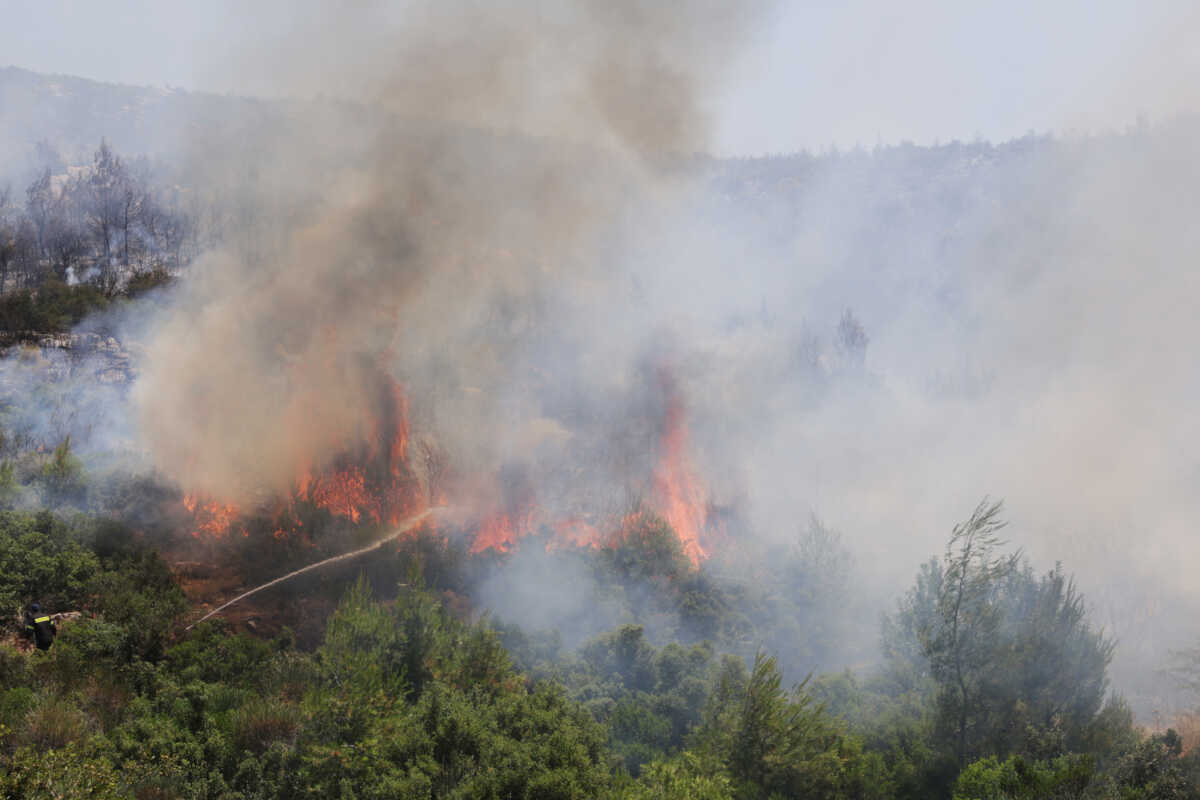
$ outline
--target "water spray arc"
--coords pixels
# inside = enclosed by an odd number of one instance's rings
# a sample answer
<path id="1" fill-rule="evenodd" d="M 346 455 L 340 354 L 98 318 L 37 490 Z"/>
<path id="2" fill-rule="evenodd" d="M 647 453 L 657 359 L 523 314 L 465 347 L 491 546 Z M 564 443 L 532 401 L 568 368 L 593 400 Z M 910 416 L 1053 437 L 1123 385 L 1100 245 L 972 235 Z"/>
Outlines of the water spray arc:
<path id="1" fill-rule="evenodd" d="M 428 509 L 403 521 L 394 532 L 368 546 L 319 561 L 272 580 L 247 591 L 209 612 L 195 622 L 186 626 L 185 631 L 189 630 L 242 600 L 252 595 L 302 574 L 313 571 L 333 563 L 351 559 L 378 549 L 387 543 L 412 530 L 435 512 L 448 511 L 448 507 L 443 506 Z"/>

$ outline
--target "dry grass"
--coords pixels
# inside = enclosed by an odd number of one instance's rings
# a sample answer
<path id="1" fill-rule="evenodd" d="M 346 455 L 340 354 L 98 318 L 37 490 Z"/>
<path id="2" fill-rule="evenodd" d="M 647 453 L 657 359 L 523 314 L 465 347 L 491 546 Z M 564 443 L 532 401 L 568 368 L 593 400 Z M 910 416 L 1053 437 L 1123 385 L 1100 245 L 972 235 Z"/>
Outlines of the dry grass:
<path id="1" fill-rule="evenodd" d="M 85 686 L 83 692 L 85 708 L 97 717 L 105 731 L 109 730 L 119 724 L 124 717 L 124 712 L 132 697 L 130 690 L 113 677 L 102 674 L 91 678 Z"/>
<path id="2" fill-rule="evenodd" d="M 40 750 L 59 749 L 86 736 L 92 729 L 93 723 L 84 713 L 57 699 L 49 699 L 32 709 L 26 716 L 24 729 L 19 736 L 20 743 Z"/>
<path id="3" fill-rule="evenodd" d="M 272 743 L 279 741 L 292 742 L 300 725 L 300 712 L 295 706 L 272 699 L 257 699 L 248 703 L 236 712 L 233 719 L 233 736 L 235 745 L 240 748 L 260 755 L 267 750 Z"/>

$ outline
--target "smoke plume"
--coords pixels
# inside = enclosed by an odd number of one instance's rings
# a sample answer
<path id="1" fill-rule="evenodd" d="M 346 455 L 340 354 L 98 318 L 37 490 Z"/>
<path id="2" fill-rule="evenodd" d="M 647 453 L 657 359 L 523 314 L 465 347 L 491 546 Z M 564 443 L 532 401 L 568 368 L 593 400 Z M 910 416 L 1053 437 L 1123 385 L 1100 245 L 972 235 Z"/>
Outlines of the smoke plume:
<path id="1" fill-rule="evenodd" d="M 492 8 L 473 3 L 411 3 L 400 10 L 364 3 L 333 15 L 325 11 L 254 63 L 241 64 L 295 95 L 335 91 L 345 104 L 298 104 L 290 117 L 270 127 L 198 139 L 193 174 L 210 176 L 208 191 L 234 197 L 233 236 L 195 265 L 152 337 L 136 398 L 146 443 L 159 467 L 189 489 L 242 502 L 261 490 L 286 491 L 304 469 L 320 469 L 342 450 L 364 440 L 381 376 L 397 377 L 412 394 L 419 423 L 468 465 L 493 465 L 564 432 L 540 410 L 549 361 L 581 357 L 565 321 L 619 308 L 630 289 L 625 259 L 631 220 L 670 213 L 676 186 L 670 162 L 705 145 L 704 97 L 761 8 L 699 0 L 672 6 L 629 0 L 624 2 L 514 3 Z M 588 383 L 620 382 L 608 353 L 589 345 L 595 364 L 569 364 L 568 377 L 581 368 L 600 370 Z M 628 348 L 635 342 L 620 319 L 610 319 L 613 347 Z"/>

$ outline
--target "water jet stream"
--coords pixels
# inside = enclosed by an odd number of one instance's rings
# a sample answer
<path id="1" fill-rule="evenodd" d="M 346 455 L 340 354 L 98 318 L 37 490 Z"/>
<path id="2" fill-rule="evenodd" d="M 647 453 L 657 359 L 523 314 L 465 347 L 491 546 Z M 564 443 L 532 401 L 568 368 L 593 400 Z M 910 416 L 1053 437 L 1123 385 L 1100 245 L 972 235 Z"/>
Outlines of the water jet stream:
<path id="1" fill-rule="evenodd" d="M 319 561 L 301 568 L 249 590 L 209 612 L 195 622 L 186 626 L 185 631 L 194 627 L 240 601 L 258 592 L 283 582 L 301 574 L 315 570 L 329 564 L 354 558 L 358 556 L 378 549 L 386 543 L 395 539 L 414 528 L 435 512 L 450 510 L 445 506 L 428 509 L 403 521 L 394 532 L 368 546 Z"/>

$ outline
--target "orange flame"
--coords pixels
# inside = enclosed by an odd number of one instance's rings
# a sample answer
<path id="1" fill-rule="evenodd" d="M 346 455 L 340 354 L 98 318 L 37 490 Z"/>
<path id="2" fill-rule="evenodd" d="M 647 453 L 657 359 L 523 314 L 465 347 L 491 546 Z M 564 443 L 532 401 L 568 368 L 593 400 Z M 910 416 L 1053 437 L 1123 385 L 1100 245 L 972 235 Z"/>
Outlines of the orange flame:
<path id="1" fill-rule="evenodd" d="M 600 549 L 602 542 L 602 538 L 598 529 L 581 518 L 569 518 L 556 523 L 553 527 L 555 534 L 555 540 L 549 544 L 547 548 L 558 548 L 570 546 L 581 548 Z"/>
<path id="2" fill-rule="evenodd" d="M 407 400 L 401 386 L 392 382 L 385 387 L 375 416 L 369 421 L 370 431 L 365 444 L 340 456 L 332 467 L 319 472 L 306 465 L 297 470 L 298 477 L 290 499 L 281 503 L 275 510 L 274 537 L 280 540 L 301 525 L 294 512 L 296 502 L 301 500 L 357 523 L 369 521 L 379 524 L 396 524 L 424 506 L 419 485 L 407 461 L 409 428 L 407 417 Z M 225 536 L 240 513 L 236 506 L 188 493 L 183 503 L 195 520 L 194 536 Z M 380 453 L 380 442 L 386 442 L 386 453 Z"/>
<path id="3" fill-rule="evenodd" d="M 704 487 L 690 465 L 688 427 L 684 405 L 665 371 L 660 378 L 668 400 L 659 443 L 659 460 L 650 478 L 648 508 L 664 519 L 678 537 L 682 550 L 695 567 L 710 554 L 703 542 L 712 538 L 708 499 Z M 486 518 L 477 530 L 470 549 L 472 554 L 488 549 L 508 552 L 517 546 L 518 541 L 538 528 L 538 520 L 544 516 L 529 497 L 520 497 L 521 491 L 517 491 L 508 498 L 505 511 L 497 512 Z M 613 532 L 606 537 L 594 526 L 577 517 L 548 522 L 554 535 L 546 548 L 585 547 L 596 549 L 623 540 L 624 533 L 636 525 L 637 511 L 619 520 L 611 520 L 607 527 Z M 524 491 L 532 492 L 532 487 L 523 487 Z"/>
<path id="4" fill-rule="evenodd" d="M 424 492 L 409 462 L 408 401 L 402 386 L 392 381 L 380 385 L 379 399 L 371 418 L 365 422 L 365 443 L 342 453 L 330 466 L 318 469 L 302 464 L 290 496 L 279 500 L 269 516 L 274 539 L 305 536 L 297 503 L 307 503 L 355 523 L 394 524 L 428 506 Z M 667 401 L 662 423 L 657 464 L 649 478 L 647 508 L 663 518 L 675 532 L 685 555 L 695 565 L 707 558 L 714 531 L 705 490 L 689 461 L 688 425 L 684 406 L 667 373 L 660 374 Z M 600 548 L 621 540 L 622 531 L 628 530 L 629 517 L 598 522 L 578 515 L 556 519 L 536 503 L 534 486 L 518 471 L 506 475 L 502 472 L 472 486 L 493 486 L 491 512 L 476 529 L 468 551 L 473 554 L 489 549 L 508 553 L 517 547 L 520 540 L 542 530 L 550 533 L 546 548 Z M 193 537 L 226 537 L 240 514 L 236 505 L 188 493 L 183 503 L 194 518 Z M 438 460 L 438 452 L 423 444 L 429 493 L 437 497 L 436 505 L 446 505 L 446 465 Z"/>
<path id="5" fill-rule="evenodd" d="M 190 534 L 197 539 L 205 537 L 223 538 L 228 536 L 232 523 L 240 513 L 234 504 L 225 504 L 212 500 L 204 500 L 197 494 L 185 494 L 183 501 L 184 507 L 192 514 L 196 527 Z"/>
<path id="6" fill-rule="evenodd" d="M 486 549 L 494 549 L 500 552 L 508 552 L 516 546 L 518 538 L 528 533 L 520 518 L 515 521 L 509 514 L 499 513 L 488 518 L 480 525 L 470 549 L 470 553 L 474 554 Z"/>
<path id="7" fill-rule="evenodd" d="M 684 551 L 695 566 L 709 555 L 700 541 L 707 525 L 707 499 L 702 485 L 691 469 L 687 460 L 688 430 L 686 418 L 682 404 L 677 397 L 672 396 L 669 403 L 660 444 L 660 459 L 653 476 L 651 505 L 668 523 L 677 534 Z"/>
<path id="8" fill-rule="evenodd" d="M 327 477 L 303 481 L 302 495 L 314 504 L 329 511 L 334 514 L 349 518 L 354 522 L 359 522 L 364 509 L 378 523 L 379 513 L 377 500 L 367 490 L 362 470 L 356 467 L 349 468 L 335 472 Z"/>

